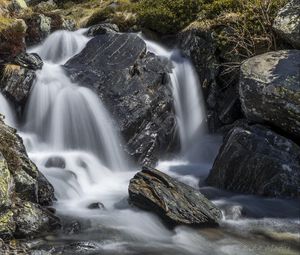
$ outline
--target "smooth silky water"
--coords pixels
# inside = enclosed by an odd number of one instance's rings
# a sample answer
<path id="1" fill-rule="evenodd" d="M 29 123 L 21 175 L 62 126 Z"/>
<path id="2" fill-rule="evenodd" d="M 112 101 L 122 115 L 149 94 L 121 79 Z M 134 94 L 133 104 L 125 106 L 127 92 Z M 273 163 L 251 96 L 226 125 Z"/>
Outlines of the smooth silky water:
<path id="1" fill-rule="evenodd" d="M 300 227 L 299 214 L 299 206 L 296 201 L 264 198 L 229 193 L 201 185 L 211 167 L 221 142 L 221 137 L 210 136 L 205 133 L 205 113 L 196 73 L 190 61 L 182 56 L 178 50 L 168 50 L 153 42 L 144 39 L 149 51 L 172 61 L 173 71 L 170 75 L 182 150 L 174 160 L 159 162 L 157 168 L 198 189 L 200 180 L 200 190 L 222 209 L 224 216 L 219 229 L 193 229 L 181 226 L 171 230 L 166 228 L 156 215 L 130 207 L 127 202 L 129 181 L 139 169 L 135 168 L 122 152 L 122 139 L 115 128 L 114 121 L 105 107 L 92 90 L 71 82 L 61 66 L 70 58 L 81 51 L 89 40 L 84 34 L 85 29 L 74 32 L 58 31 L 49 36 L 43 43 L 29 50 L 38 53 L 44 60 L 43 70 L 37 71 L 37 77 L 25 111 L 25 123 L 17 123 L 11 105 L 0 93 L 0 112 L 6 116 L 6 122 L 17 127 L 22 136 L 30 157 L 38 166 L 55 188 L 57 214 L 67 221 L 78 220 L 82 227 L 81 233 L 73 235 L 59 234 L 32 241 L 32 247 L 38 250 L 54 247 L 66 254 L 147 254 L 155 255 L 248 254 L 298 254 L 295 245 L 290 244 L 297 236 Z M 281 232 L 287 242 L 273 242 L 263 237 L 266 233 Z M 99 201 L 104 204 L 105 210 L 86 208 L 91 204 Z"/>

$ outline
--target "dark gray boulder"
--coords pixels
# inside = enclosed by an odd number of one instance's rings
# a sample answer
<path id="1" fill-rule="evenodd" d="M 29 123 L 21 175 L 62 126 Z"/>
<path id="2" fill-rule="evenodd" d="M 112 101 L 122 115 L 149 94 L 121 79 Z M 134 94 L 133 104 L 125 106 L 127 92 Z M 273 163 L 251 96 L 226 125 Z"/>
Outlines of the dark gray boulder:
<path id="1" fill-rule="evenodd" d="M 91 27 L 89 29 L 87 33 L 88 36 L 94 36 L 102 34 L 110 33 L 114 33 L 121 32 L 116 24 L 106 23 L 102 23 L 100 24 L 94 25 Z"/>
<path id="2" fill-rule="evenodd" d="M 91 87 L 99 96 L 116 121 L 126 143 L 126 147 L 129 154 L 135 158 L 141 164 L 153 164 L 160 158 L 173 150 L 174 144 L 178 141 L 176 130 L 176 120 L 173 107 L 173 102 L 168 73 L 165 63 L 153 54 L 146 52 L 146 46 L 143 40 L 139 38 L 136 34 L 128 34 L 109 33 L 102 35 L 98 35 L 89 42 L 83 51 L 74 57 L 65 64 L 65 68 L 72 80 L 78 82 L 83 85 Z"/>
<path id="3" fill-rule="evenodd" d="M 300 147 L 290 140 L 280 135 L 261 125 L 256 125 L 250 126 L 245 124 L 239 127 L 234 127 L 227 135 L 206 181 L 209 185 L 232 191 L 268 196 L 277 197 L 300 197 Z"/>
<path id="4" fill-rule="evenodd" d="M 241 69 L 239 88 L 240 99 L 245 116 L 252 121 L 263 123 L 264 122 L 281 129 L 293 137 L 300 138 L 300 50 L 282 50 L 284 51 L 271 52 L 254 57 L 244 62 Z"/>
<path id="5" fill-rule="evenodd" d="M 274 21 L 273 27 L 276 32 L 280 36 L 294 47 L 300 49 L 300 0 L 291 0 L 280 10 L 277 16 Z"/>
<path id="6" fill-rule="evenodd" d="M 144 167 L 142 171 L 137 173 L 131 180 L 129 186 L 129 199 L 132 204 L 142 209 L 152 211 L 159 215 L 167 224 L 174 225 L 182 224 L 192 226 L 196 226 L 200 227 L 207 226 L 217 226 L 222 214 L 220 210 L 197 190 L 187 185 L 177 181 L 169 176 L 155 169 Z"/>

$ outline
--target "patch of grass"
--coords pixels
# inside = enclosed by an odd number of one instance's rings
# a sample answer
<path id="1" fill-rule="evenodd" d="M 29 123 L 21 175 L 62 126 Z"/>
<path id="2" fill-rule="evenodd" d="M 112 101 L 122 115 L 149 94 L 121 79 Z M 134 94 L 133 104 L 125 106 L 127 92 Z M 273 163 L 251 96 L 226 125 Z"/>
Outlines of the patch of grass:
<path id="1" fill-rule="evenodd" d="M 175 33 L 186 26 L 191 22 L 196 19 L 199 12 L 203 3 L 203 0 L 141 0 L 136 4 L 135 9 L 137 13 L 138 20 L 141 26 L 155 31 L 164 34 Z"/>

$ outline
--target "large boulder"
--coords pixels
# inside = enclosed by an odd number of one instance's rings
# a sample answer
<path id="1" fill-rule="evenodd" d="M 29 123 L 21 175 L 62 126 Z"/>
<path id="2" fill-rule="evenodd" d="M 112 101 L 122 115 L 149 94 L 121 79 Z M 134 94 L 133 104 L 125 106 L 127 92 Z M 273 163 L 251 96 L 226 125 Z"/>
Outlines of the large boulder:
<path id="1" fill-rule="evenodd" d="M 155 169 L 147 167 L 144 167 L 142 171 L 137 173 L 131 180 L 129 186 L 129 199 L 132 204 L 142 209 L 155 212 L 157 214 L 169 225 L 176 225 L 181 224 L 193 226 L 217 226 L 222 214 L 220 210 L 197 190 L 187 185 L 177 181 L 169 176 Z"/>
<path id="2" fill-rule="evenodd" d="M 248 119 L 257 122 L 265 122 L 278 128 L 297 138 L 300 138 L 300 50 L 282 50 L 284 51 L 271 52 L 254 57 L 244 62 L 241 67 L 241 71 L 239 87 L 239 93 L 243 111 Z"/>
<path id="3" fill-rule="evenodd" d="M 30 237 L 45 232 L 51 231 L 59 226 L 59 220 L 49 211 L 41 206 L 50 206 L 54 199 L 54 190 L 51 185 L 28 157 L 24 146 L 20 137 L 17 135 L 15 130 L 5 125 L 0 117 L 0 238 L 25 237 Z"/>
<path id="4" fill-rule="evenodd" d="M 294 47 L 300 49 L 300 0 L 291 0 L 280 10 L 277 16 L 274 21 L 273 27 L 276 32 L 284 39 Z"/>
<path id="5" fill-rule="evenodd" d="M 168 72 L 166 68 L 166 64 L 152 53 L 147 53 L 145 42 L 135 34 L 106 33 L 93 38 L 81 52 L 66 63 L 65 68 L 69 74 L 72 80 L 86 86 L 90 86 L 98 95 L 112 114 L 117 123 L 126 143 L 128 153 L 136 159 L 140 164 L 152 164 L 164 155 L 173 149 L 173 144 L 177 142 L 176 127 L 176 120 L 174 112 L 172 94 L 170 88 Z"/>
<path id="6" fill-rule="evenodd" d="M 239 192 L 276 197 L 300 197 L 300 147 L 290 140 L 280 135 L 261 125 L 255 125 L 251 126 L 244 124 L 232 129 L 227 135 L 206 181 L 208 184 L 223 189 Z"/>

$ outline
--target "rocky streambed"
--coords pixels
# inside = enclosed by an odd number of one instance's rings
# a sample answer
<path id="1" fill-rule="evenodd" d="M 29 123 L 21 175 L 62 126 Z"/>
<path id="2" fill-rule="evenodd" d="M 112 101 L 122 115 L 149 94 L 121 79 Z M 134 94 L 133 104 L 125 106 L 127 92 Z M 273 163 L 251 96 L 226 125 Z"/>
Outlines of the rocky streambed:
<path id="1" fill-rule="evenodd" d="M 0 119 L 0 238 L 4 240 L 0 248 L 6 252 L 15 250 L 35 254 L 276 254 L 297 254 L 299 250 L 299 205 L 300 179 L 299 120 L 300 56 L 295 29 L 299 24 L 299 18 L 292 19 L 296 26 L 286 27 L 284 22 L 294 16 L 293 9 L 300 7 L 298 1 L 293 1 L 280 10 L 273 29 L 292 47 L 255 56 L 243 62 L 238 72 L 239 78 L 221 93 L 216 66 L 220 60 L 216 55 L 211 35 L 194 30 L 186 30 L 179 34 L 177 42 L 182 51 L 165 49 L 154 42 L 146 42 L 138 33 L 121 33 L 115 24 L 103 23 L 77 32 L 57 31 L 44 40 L 51 32 L 69 25 L 63 19 L 59 26 L 52 29 L 51 17 L 40 16 L 26 21 L 41 29 L 27 34 L 27 45 L 43 42 L 27 52 L 20 48 L 20 52 L 1 58 L 0 112 L 9 117 Z M 189 106 L 208 108 L 206 117 L 194 131 L 182 152 L 182 130 L 189 121 L 177 110 L 186 107 L 191 119 L 198 118 Z M 204 101 L 201 105 L 201 96 L 187 98 L 186 76 L 194 76 L 188 81 L 198 81 L 197 72 L 199 76 L 198 92 L 204 91 Z M 217 133 L 209 135 L 205 128 L 205 119 Z M 179 66 L 183 68 L 182 73 L 173 71 Z M 196 104 L 187 104 L 187 100 L 195 100 Z M 181 86 L 178 96 L 175 84 Z M 43 30 L 49 22 L 48 34 Z M 7 123 L 17 128 L 19 135 Z"/>

